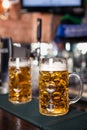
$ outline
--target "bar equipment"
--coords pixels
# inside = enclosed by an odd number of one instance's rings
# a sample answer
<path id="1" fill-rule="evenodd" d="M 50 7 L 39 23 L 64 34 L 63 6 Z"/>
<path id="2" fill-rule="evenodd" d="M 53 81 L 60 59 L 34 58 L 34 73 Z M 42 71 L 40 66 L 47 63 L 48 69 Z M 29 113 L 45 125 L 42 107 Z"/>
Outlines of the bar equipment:
<path id="1" fill-rule="evenodd" d="M 41 38 L 42 26 L 42 20 L 41 19 L 37 19 L 37 39 L 38 45 L 37 52 L 38 64 L 39 64 L 40 57 L 41 53 L 41 47 L 40 46 L 41 42 Z"/>
<path id="2" fill-rule="evenodd" d="M 13 56 L 12 55 L 12 39 L 10 38 L 1 38 L 0 41 L 0 94 L 3 94 L 8 93 L 8 63 L 9 57 Z"/>

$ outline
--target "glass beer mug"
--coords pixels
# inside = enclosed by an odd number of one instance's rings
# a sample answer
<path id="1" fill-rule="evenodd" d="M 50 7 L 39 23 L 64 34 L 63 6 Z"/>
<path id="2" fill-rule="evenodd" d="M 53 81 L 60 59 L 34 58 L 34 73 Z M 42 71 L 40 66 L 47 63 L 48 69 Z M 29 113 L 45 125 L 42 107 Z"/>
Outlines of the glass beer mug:
<path id="1" fill-rule="evenodd" d="M 13 103 L 16 104 L 22 104 L 28 102 L 32 100 L 32 95 L 31 80 L 31 67 L 30 60 L 28 58 L 24 58 L 20 57 L 21 58 L 16 57 L 18 58 L 10 58 L 9 61 L 9 68 L 8 66 L 9 70 L 8 68 L 9 76 L 9 89 L 8 100 Z"/>
<path id="2" fill-rule="evenodd" d="M 39 110 L 41 114 L 49 116 L 55 116 L 62 115 L 66 114 L 69 110 L 69 105 L 75 103 L 81 98 L 82 94 L 83 86 L 82 88 L 82 83 L 81 79 L 79 75 L 74 73 L 70 74 L 69 74 L 68 70 L 67 63 L 66 59 L 62 58 L 44 58 L 40 61 L 39 72 Z M 72 77 L 76 78 L 79 82 L 78 90 L 78 94 L 73 99 L 69 99 L 69 87 L 68 89 L 70 77 Z M 75 82 L 74 80 L 73 82 Z"/>

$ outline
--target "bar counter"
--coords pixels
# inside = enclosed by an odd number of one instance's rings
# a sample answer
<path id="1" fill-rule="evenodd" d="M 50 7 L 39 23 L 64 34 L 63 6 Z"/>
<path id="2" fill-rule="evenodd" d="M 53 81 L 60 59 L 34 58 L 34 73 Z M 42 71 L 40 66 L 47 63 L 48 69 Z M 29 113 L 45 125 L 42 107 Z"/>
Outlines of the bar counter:
<path id="1" fill-rule="evenodd" d="M 28 103 L 21 105 L 15 105 L 10 103 L 7 98 L 7 95 L 0 95 L 0 130 L 74 130 L 87 130 L 87 103 L 79 102 L 70 106 L 70 110 L 69 110 L 68 114 L 67 114 L 63 116 L 52 117 L 46 116 L 40 114 L 38 108 L 38 99 L 34 99 L 29 103 Z"/>
<path id="2" fill-rule="evenodd" d="M 21 119 L 15 116 L 14 115 L 7 112 L 1 109 L 0 110 L 0 130 L 40 130 L 40 129 L 32 124 Z"/>

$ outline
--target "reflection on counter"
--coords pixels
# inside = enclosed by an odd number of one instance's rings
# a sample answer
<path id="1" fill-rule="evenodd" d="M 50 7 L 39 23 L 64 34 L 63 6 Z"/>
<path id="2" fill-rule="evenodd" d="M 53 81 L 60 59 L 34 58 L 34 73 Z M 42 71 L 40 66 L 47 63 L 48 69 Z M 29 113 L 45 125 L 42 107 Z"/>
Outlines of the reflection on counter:
<path id="1" fill-rule="evenodd" d="M 72 109 L 74 109 L 87 112 L 87 102 L 85 101 L 80 101 L 82 100 L 79 101 L 76 103 L 72 105 Z"/>

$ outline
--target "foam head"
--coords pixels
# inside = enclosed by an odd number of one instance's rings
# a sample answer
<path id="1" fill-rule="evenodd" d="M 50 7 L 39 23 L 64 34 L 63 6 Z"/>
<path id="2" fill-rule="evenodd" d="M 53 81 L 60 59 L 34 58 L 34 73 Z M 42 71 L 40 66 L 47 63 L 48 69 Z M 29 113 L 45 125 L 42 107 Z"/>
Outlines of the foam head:
<path id="1" fill-rule="evenodd" d="M 49 62 L 47 62 L 40 64 L 40 71 L 63 71 L 67 70 L 67 66 L 66 62 L 57 61 L 53 62 L 53 59 L 50 59 Z"/>
<path id="2" fill-rule="evenodd" d="M 13 61 L 9 62 L 9 66 L 11 67 L 12 66 L 17 68 L 22 67 L 29 66 L 28 61 L 24 60 L 26 61 L 20 61 L 18 57 L 15 61 Z"/>

